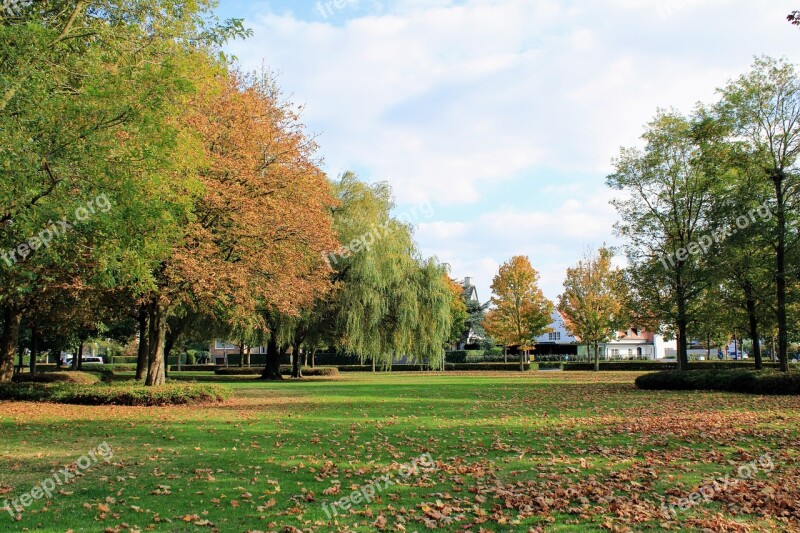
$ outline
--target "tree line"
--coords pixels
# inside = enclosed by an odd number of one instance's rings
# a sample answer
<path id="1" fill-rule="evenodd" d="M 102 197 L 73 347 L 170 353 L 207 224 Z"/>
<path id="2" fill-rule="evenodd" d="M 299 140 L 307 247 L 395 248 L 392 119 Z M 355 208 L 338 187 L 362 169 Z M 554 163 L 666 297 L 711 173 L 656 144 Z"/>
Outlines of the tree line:
<path id="1" fill-rule="evenodd" d="M 569 268 L 557 307 L 570 331 L 595 349 L 595 366 L 599 366 L 598 346 L 634 324 L 677 340 L 679 369 L 688 369 L 689 340 L 698 340 L 709 346 L 725 344 L 732 338 L 750 338 L 756 369 L 763 368 L 763 339 L 771 340 L 782 371 L 789 370 L 789 342 L 798 338 L 800 298 L 800 250 L 798 246 L 800 206 L 800 76 L 795 65 L 784 59 L 759 57 L 748 72 L 719 89 L 717 102 L 698 105 L 689 116 L 674 110 L 661 110 L 647 126 L 640 147 L 622 149 L 606 182 L 617 194 L 613 204 L 621 217 L 616 227 L 628 265 L 624 270 L 612 266 L 612 251 L 604 247 Z M 526 257 L 519 256 L 502 266 L 492 286 L 494 307 L 487 312 L 486 330 L 504 344 L 518 345 L 523 353 L 531 348 L 535 338 L 547 331 L 549 307 L 537 287 L 538 275 Z"/>
<path id="2" fill-rule="evenodd" d="M 443 361 L 445 347 L 462 328 L 466 310 L 444 264 L 420 254 L 410 224 L 392 217 L 393 199 L 387 184 L 367 184 L 349 172 L 334 181 L 323 173 L 316 139 L 303 128 L 299 109 L 284 97 L 270 71 L 242 72 L 220 49 L 225 42 L 251 35 L 239 19 L 217 20 L 208 1 L 142 0 L 47 0 L 23 5 L 0 18 L 0 160 L 3 185 L 0 189 L 0 381 L 10 381 L 17 356 L 28 348 L 33 369 L 37 354 L 46 349 L 56 354 L 96 336 L 139 337 L 137 378 L 153 386 L 165 382 L 167 356 L 182 335 L 199 332 L 268 347 L 264 378 L 280 379 L 280 359 L 289 347 L 314 349 L 323 342 L 385 366 L 400 354 L 435 366 Z"/>

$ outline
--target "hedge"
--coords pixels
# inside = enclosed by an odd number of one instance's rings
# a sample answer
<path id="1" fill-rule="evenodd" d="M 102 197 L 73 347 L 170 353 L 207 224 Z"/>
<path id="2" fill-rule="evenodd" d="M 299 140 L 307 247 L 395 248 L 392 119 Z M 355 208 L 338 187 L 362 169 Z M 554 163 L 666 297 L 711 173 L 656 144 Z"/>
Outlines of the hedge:
<path id="1" fill-rule="evenodd" d="M 180 371 L 193 372 L 202 372 L 204 371 L 213 372 L 221 368 L 227 368 L 223 366 L 209 365 L 183 365 L 180 367 Z M 169 372 L 175 372 L 179 371 L 177 364 L 169 367 Z"/>
<path id="2" fill-rule="evenodd" d="M 222 401 L 230 396 L 230 390 L 220 385 L 191 383 L 172 383 L 155 387 L 146 387 L 139 384 L 103 384 L 87 386 L 70 383 L 53 383 L 49 384 L 29 383 L 0 384 L 0 399 L 90 405 L 158 406 L 206 403 Z"/>
<path id="3" fill-rule="evenodd" d="M 62 372 L 26 373 L 19 373 L 14 375 L 12 379 L 14 383 L 69 383 L 83 385 L 92 385 L 101 382 L 101 377 L 97 373 L 85 372 L 77 372 Z"/>
<path id="4" fill-rule="evenodd" d="M 230 367 L 225 368 L 219 368 L 214 372 L 218 375 L 239 376 L 260 376 L 263 371 L 263 367 L 252 367 L 248 368 Z M 302 371 L 303 375 L 308 377 L 329 376 L 335 376 L 339 374 L 337 367 L 318 367 L 312 368 L 303 366 Z M 281 375 L 292 375 L 292 367 L 281 367 Z"/>
<path id="5" fill-rule="evenodd" d="M 800 373 L 795 372 L 783 373 L 769 370 L 761 371 L 739 369 L 737 370 L 692 370 L 684 372 L 676 371 L 665 371 L 638 376 L 635 382 L 637 387 L 644 390 L 704 390 L 734 392 L 765 395 L 800 395 Z"/>
<path id="6" fill-rule="evenodd" d="M 639 361 L 600 361 L 600 371 L 650 371 L 677 370 L 677 362 Z M 689 370 L 716 369 L 720 370 L 727 369 L 754 369 L 754 362 L 750 361 L 706 361 L 704 362 L 696 361 L 694 362 L 689 362 Z M 566 371 L 594 371 L 594 362 L 590 363 L 563 363 L 563 369 Z M 767 369 L 780 367 L 778 363 L 764 362 L 763 366 Z"/>
<path id="7" fill-rule="evenodd" d="M 519 362 L 499 363 L 493 363 L 468 363 L 460 364 L 446 363 L 446 371 L 519 371 L 520 367 Z M 432 369 L 427 367 L 416 365 L 393 365 L 390 370 L 394 372 L 422 372 L 439 371 L 440 369 Z M 372 365 L 347 365 L 338 367 L 339 372 L 372 372 Z M 538 369 L 538 363 L 524 363 L 524 371 L 534 370 Z M 377 372 L 383 372 L 383 368 L 377 367 Z"/>
<path id="8" fill-rule="evenodd" d="M 545 370 L 562 369 L 564 365 L 560 362 L 539 362 L 538 365 L 538 369 L 541 370 Z"/>
<path id="9" fill-rule="evenodd" d="M 115 356 L 109 358 L 111 364 L 131 364 L 136 365 L 138 358 L 135 356 Z"/>
<path id="10" fill-rule="evenodd" d="M 454 350 L 446 353 L 446 361 L 449 363 L 459 364 L 460 363 L 467 363 L 469 358 L 478 358 L 482 360 L 485 354 L 485 350 Z"/>

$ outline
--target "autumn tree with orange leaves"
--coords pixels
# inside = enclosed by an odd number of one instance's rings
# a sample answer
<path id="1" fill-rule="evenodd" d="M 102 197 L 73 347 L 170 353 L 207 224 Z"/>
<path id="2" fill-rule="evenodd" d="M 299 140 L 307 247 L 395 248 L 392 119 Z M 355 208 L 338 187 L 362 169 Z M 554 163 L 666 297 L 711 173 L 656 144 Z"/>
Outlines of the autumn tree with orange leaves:
<path id="1" fill-rule="evenodd" d="M 489 334 L 498 339 L 505 339 L 504 344 L 516 345 L 519 349 L 520 370 L 524 370 L 524 365 L 528 351 L 533 348 L 535 338 L 548 331 L 553 305 L 544 295 L 538 285 L 540 276 L 526 256 L 515 256 L 501 266 L 498 273 L 494 278 L 491 287 L 493 294 L 490 303 L 494 306 L 488 313 L 483 326 Z"/>
<path id="2" fill-rule="evenodd" d="M 594 347 L 594 359 L 595 371 L 599 371 L 599 344 L 612 340 L 617 332 L 628 327 L 629 317 L 627 291 L 623 271 L 612 266 L 612 252 L 606 248 L 601 248 L 596 254 L 588 254 L 574 267 L 568 269 L 564 285 L 564 293 L 559 297 L 558 310 L 564 319 L 568 331 L 588 346 Z"/>
<path id="3" fill-rule="evenodd" d="M 186 214 L 184 229 L 168 260 L 158 267 L 159 287 L 148 295 L 149 322 L 147 386 L 164 383 L 164 342 L 167 317 L 181 304 L 209 309 L 233 330 L 244 332 L 263 332 L 275 337 L 274 316 L 293 316 L 330 287 L 329 270 L 323 254 L 337 247 L 328 210 L 334 201 L 328 181 L 315 160 L 316 145 L 306 135 L 296 113 L 284 102 L 272 79 L 265 73 L 249 75 L 220 73 L 213 78 L 200 80 L 199 89 L 189 103 L 182 121 L 185 133 L 201 146 L 202 160 L 193 174 L 199 193 L 190 212 Z M 279 378 L 279 353 L 275 347 L 269 355 L 264 377 Z"/>

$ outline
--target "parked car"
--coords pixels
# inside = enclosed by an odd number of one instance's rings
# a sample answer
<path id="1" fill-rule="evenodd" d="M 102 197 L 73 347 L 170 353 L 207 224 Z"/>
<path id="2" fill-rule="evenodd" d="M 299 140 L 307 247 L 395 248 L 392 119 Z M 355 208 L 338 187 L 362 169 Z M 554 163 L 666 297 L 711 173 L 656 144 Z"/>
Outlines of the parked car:
<path id="1" fill-rule="evenodd" d="M 82 363 L 97 364 L 104 364 L 104 359 L 100 356 L 83 356 Z M 63 355 L 61 360 L 63 366 L 71 366 L 73 359 L 73 355 Z"/>

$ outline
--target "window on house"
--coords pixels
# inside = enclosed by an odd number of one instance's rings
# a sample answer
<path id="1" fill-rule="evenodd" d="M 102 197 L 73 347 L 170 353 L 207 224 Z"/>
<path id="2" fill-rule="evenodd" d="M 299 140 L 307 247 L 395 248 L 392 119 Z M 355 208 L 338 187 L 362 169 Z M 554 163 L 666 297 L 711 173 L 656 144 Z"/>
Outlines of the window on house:
<path id="1" fill-rule="evenodd" d="M 548 340 L 551 341 L 560 341 L 561 339 L 561 332 L 550 332 L 548 335 Z"/>
<path id="2" fill-rule="evenodd" d="M 611 351 L 611 355 L 614 356 L 618 356 L 620 353 L 619 349 L 612 349 Z"/>
<path id="3" fill-rule="evenodd" d="M 233 345 L 220 340 L 216 340 L 215 345 L 215 349 L 218 350 L 232 350 L 237 348 Z"/>

